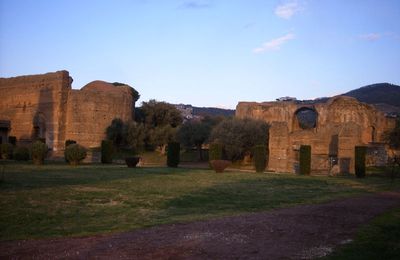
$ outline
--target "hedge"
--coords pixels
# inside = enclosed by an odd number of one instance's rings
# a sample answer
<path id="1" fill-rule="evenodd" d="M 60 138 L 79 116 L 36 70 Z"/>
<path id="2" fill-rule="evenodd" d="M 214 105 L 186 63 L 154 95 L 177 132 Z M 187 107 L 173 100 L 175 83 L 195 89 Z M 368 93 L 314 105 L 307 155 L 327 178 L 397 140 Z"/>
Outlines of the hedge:
<path id="1" fill-rule="evenodd" d="M 264 172 L 265 168 L 266 168 L 267 154 L 266 146 L 264 145 L 256 145 L 253 149 L 253 159 L 256 172 Z"/>
<path id="2" fill-rule="evenodd" d="M 300 148 L 300 174 L 305 175 L 309 175 L 311 171 L 311 146 L 309 145 L 301 145 Z"/>
<path id="3" fill-rule="evenodd" d="M 169 144 L 168 142 L 167 153 L 167 166 L 170 167 L 177 167 L 180 161 L 180 143 L 174 142 L 170 142 Z"/>
<path id="4" fill-rule="evenodd" d="M 102 140 L 101 147 L 101 162 L 104 163 L 112 163 L 113 153 L 114 151 L 113 146 L 113 142 L 109 140 Z"/>
<path id="5" fill-rule="evenodd" d="M 356 146 L 355 149 L 355 173 L 358 178 L 361 178 L 365 177 L 366 171 L 366 155 L 367 147 L 363 146 Z"/>

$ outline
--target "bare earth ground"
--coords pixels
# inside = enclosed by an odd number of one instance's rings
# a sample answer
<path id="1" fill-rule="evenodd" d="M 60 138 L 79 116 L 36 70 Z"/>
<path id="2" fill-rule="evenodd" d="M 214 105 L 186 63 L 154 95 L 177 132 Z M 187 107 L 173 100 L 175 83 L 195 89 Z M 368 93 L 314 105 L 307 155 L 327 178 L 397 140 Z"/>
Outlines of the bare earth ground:
<path id="1" fill-rule="evenodd" d="M 388 192 L 374 195 L 365 195 L 360 197 L 337 200 L 327 203 L 315 205 L 304 205 L 261 213 L 246 214 L 241 216 L 227 217 L 190 223 L 165 225 L 141 230 L 110 235 L 102 235 L 89 237 L 0 242 L 0 259 L 41 259 L 76 258 L 80 259 L 91 258 L 116 259 L 311 259 L 329 254 L 334 248 L 342 244 L 350 242 L 358 228 L 367 223 L 374 217 L 394 207 L 400 207 L 400 193 Z"/>

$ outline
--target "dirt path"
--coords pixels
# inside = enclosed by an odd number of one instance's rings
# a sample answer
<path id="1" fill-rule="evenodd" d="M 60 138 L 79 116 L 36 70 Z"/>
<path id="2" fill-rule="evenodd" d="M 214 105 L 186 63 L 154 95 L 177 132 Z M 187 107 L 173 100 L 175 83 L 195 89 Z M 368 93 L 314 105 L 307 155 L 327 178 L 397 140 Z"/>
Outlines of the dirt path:
<path id="1" fill-rule="evenodd" d="M 384 193 L 334 201 L 323 204 L 298 206 L 290 208 L 275 210 L 263 213 L 257 213 L 184 224 L 165 225 L 152 228 L 110 235 L 77 238 L 0 242 L 0 259 L 50 259 L 66 258 L 141 259 L 309 259 L 324 255 L 332 251 L 337 246 L 350 241 L 359 227 L 367 223 L 375 216 L 394 207 L 400 207 L 400 193 Z"/>

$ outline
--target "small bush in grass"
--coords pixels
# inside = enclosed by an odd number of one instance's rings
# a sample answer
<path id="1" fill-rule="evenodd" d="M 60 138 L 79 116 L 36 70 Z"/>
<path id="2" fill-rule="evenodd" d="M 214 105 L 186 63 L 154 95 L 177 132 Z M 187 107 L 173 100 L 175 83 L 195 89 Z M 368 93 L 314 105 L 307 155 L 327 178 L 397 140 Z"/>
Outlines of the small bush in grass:
<path id="1" fill-rule="evenodd" d="M 82 146 L 78 144 L 74 143 L 76 144 L 72 144 L 68 145 L 64 152 L 65 156 L 65 160 L 69 162 L 72 165 L 78 165 L 82 160 L 86 158 L 87 154 L 86 149 Z"/>
<path id="2" fill-rule="evenodd" d="M 8 137 L 8 141 L 11 145 L 15 146 L 16 144 L 16 140 L 17 140 L 15 136 L 10 136 Z"/>
<path id="3" fill-rule="evenodd" d="M 355 149 L 355 173 L 358 178 L 362 178 L 365 177 L 366 165 L 366 154 L 367 148 L 364 146 L 356 146 Z"/>
<path id="4" fill-rule="evenodd" d="M 217 143 L 211 143 L 209 147 L 209 160 L 222 160 L 223 158 L 223 144 Z"/>
<path id="5" fill-rule="evenodd" d="M 300 148 L 300 174 L 305 175 L 309 175 L 311 171 L 311 146 L 309 145 L 301 145 Z"/>
<path id="6" fill-rule="evenodd" d="M 31 151 L 31 157 L 33 161 L 34 164 L 39 165 L 43 164 L 45 158 L 48 150 L 48 148 L 46 144 L 39 140 L 37 140 L 32 144 Z"/>
<path id="7" fill-rule="evenodd" d="M 170 142 L 169 144 L 168 142 L 167 161 L 167 166 L 170 167 L 177 167 L 180 161 L 180 143 L 174 142 Z"/>
<path id="8" fill-rule="evenodd" d="M 256 171 L 257 172 L 264 172 L 264 171 L 266 167 L 266 161 L 267 157 L 266 146 L 264 145 L 256 145 L 253 149 L 253 159 Z"/>
<path id="9" fill-rule="evenodd" d="M 113 142 L 109 140 L 103 140 L 101 144 L 101 162 L 104 163 L 112 163 L 113 153 L 114 153 Z"/>
<path id="10" fill-rule="evenodd" d="M 0 145 L 0 154 L 2 159 L 11 159 L 12 157 L 13 152 L 13 148 L 12 144 L 8 143 L 4 143 Z"/>
<path id="11" fill-rule="evenodd" d="M 15 148 L 14 153 L 13 155 L 15 160 L 22 161 L 28 161 L 30 157 L 30 155 L 28 147 L 22 146 L 20 146 Z"/>

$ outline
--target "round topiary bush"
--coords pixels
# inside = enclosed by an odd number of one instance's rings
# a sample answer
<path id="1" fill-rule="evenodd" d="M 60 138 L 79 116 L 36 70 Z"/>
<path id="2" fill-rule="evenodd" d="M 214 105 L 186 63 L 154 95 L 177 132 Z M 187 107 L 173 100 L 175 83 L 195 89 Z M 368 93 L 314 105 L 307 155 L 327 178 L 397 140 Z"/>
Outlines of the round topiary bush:
<path id="1" fill-rule="evenodd" d="M 22 146 L 15 148 L 14 153 L 14 159 L 20 161 L 28 161 L 30 157 L 29 151 L 28 147 Z"/>
<path id="2" fill-rule="evenodd" d="M 0 145 L 0 154 L 2 159 L 11 159 L 13 154 L 13 148 L 12 144 L 8 143 L 4 143 Z"/>
<path id="3" fill-rule="evenodd" d="M 86 158 L 87 154 L 86 149 L 82 146 L 78 144 L 74 143 L 76 144 L 71 144 L 66 147 L 64 154 L 65 156 L 65 160 L 68 161 L 70 165 L 78 165 L 82 160 Z"/>
<path id="4" fill-rule="evenodd" d="M 31 157 L 34 164 L 39 165 L 43 164 L 45 158 L 47 154 L 48 148 L 46 144 L 39 140 L 33 143 L 31 147 Z"/>

